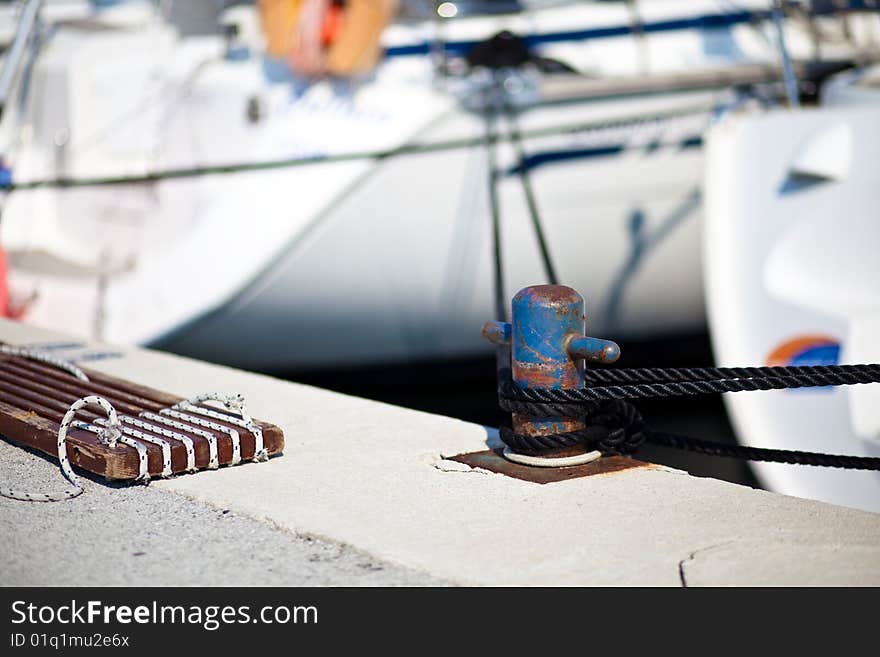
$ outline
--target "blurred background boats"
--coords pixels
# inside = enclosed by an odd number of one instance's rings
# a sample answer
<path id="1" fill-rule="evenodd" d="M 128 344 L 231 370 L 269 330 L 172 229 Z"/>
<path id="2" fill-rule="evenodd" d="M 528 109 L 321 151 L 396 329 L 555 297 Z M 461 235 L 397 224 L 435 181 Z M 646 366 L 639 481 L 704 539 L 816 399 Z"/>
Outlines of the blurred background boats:
<path id="1" fill-rule="evenodd" d="M 770 104 L 779 96 L 778 56 L 765 2 L 654 0 L 640 3 L 472 3 L 409 7 L 383 34 L 385 57 L 368 76 L 311 81 L 295 79 L 281 62 L 261 53 L 262 36 L 254 6 L 239 6 L 218 14 L 211 34 L 181 34 L 174 22 L 201 3 L 63 2 L 47 3 L 24 53 L 3 114 L 4 160 L 12 187 L 4 197 L 1 239 L 10 263 L 11 298 L 23 320 L 125 344 L 146 344 L 249 368 L 295 368 L 435 360 L 486 352 L 477 330 L 492 305 L 489 191 L 483 93 L 491 81 L 486 66 L 469 64 L 466 55 L 504 28 L 523 38 L 514 47 L 500 39 L 483 46 L 490 60 L 520 45 L 532 58 L 503 69 L 502 89 L 516 112 L 524 153 L 521 162 L 510 145 L 510 122 L 496 122 L 505 288 L 515 290 L 546 278 L 518 174 L 530 174 L 548 252 L 561 280 L 585 292 L 594 329 L 621 338 L 694 333 L 706 323 L 700 264 L 702 134 L 713 111 L 751 97 Z M 846 37 L 820 44 L 823 62 L 851 62 L 876 38 L 880 22 L 870 14 Z M 813 22 L 794 13 L 787 26 L 792 57 L 801 62 L 815 61 Z"/>
<path id="2" fill-rule="evenodd" d="M 778 192 L 777 172 L 758 165 L 773 153 L 786 177 L 800 137 L 791 136 L 791 153 L 777 153 L 775 137 L 795 129 L 791 112 L 843 115 L 854 142 L 862 135 L 875 111 L 880 19 L 874 2 L 811 1 L 772 4 L 765 0 L 524 1 L 404 2 L 382 34 L 376 66 L 343 75 L 302 77 L 272 50 L 257 6 L 244 2 L 59 1 L 4 3 L 0 35 L 6 46 L 0 83 L 3 199 L 0 239 L 8 264 L 8 313 L 31 323 L 113 343 L 147 345 L 230 365 L 271 372 L 494 424 L 491 353 L 478 328 L 493 316 L 493 275 L 500 262 L 502 287 L 509 292 L 554 278 L 584 293 L 592 332 L 622 343 L 627 364 L 709 364 L 707 309 L 717 356 L 726 363 L 763 365 L 785 331 L 733 349 L 753 318 L 746 304 L 728 308 L 726 299 L 756 291 L 721 270 L 727 248 L 755 272 L 763 272 L 763 255 L 749 262 L 757 237 L 791 197 L 753 199 L 758 178 Z M 707 433 L 732 437 L 715 402 L 686 412 Z M 734 124 L 775 116 L 746 159 Z M 824 172 L 814 166 L 791 177 L 802 198 L 816 200 Z M 441 400 L 435 392 L 447 379 L 479 381 L 480 390 Z M 738 433 L 764 440 L 766 425 L 741 419 Z M 703 242 L 704 226 L 742 226 L 736 237 L 716 230 Z M 876 207 L 869 185 L 862 185 L 857 207 Z M 501 247 L 493 253 L 493 193 Z M 792 65 L 785 77 L 779 30 Z M 820 163 L 836 132 L 811 157 Z M 728 143 L 707 160 L 706 143 Z M 859 155 L 859 172 L 870 171 L 867 155 Z M 684 414 L 673 402 L 662 407 L 670 415 Z M 844 332 L 825 327 L 839 346 Z M 835 426 L 842 432 L 848 416 L 838 414 Z M 728 478 L 753 481 L 738 469 Z M 728 176 L 734 159 L 742 175 Z M 826 213 L 838 201 L 823 199 Z"/>

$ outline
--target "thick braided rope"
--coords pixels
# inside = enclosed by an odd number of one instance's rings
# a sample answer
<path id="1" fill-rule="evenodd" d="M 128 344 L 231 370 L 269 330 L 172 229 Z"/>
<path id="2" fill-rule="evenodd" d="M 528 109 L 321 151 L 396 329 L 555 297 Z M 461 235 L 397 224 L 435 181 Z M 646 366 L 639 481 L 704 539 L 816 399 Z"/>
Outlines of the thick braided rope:
<path id="1" fill-rule="evenodd" d="M 32 493 L 19 491 L 6 487 L 0 487 L 0 496 L 23 501 L 46 502 L 60 501 L 76 497 L 83 492 L 79 477 L 74 472 L 71 466 L 67 455 L 66 442 L 69 429 L 74 423 L 76 412 L 89 405 L 101 407 L 108 416 L 109 421 L 106 427 L 96 428 L 99 440 L 104 443 L 113 446 L 120 437 L 119 421 L 116 411 L 108 401 L 98 396 L 88 396 L 77 400 L 72 404 L 62 419 L 57 438 L 57 449 L 60 468 L 64 477 L 72 484 L 73 488 L 58 492 L 44 493 Z"/>
<path id="2" fill-rule="evenodd" d="M 507 446 L 520 453 L 539 453 L 583 443 L 589 448 L 598 449 L 605 454 L 632 454 L 645 442 L 660 446 L 690 451 L 718 457 L 726 457 L 757 461 L 875 471 L 880 470 L 880 458 L 772 449 L 738 445 L 728 445 L 671 433 L 655 432 L 644 428 L 633 430 L 627 427 L 618 427 L 610 431 L 607 427 L 591 427 L 585 430 L 566 433 L 541 436 L 529 436 L 517 434 L 503 426 L 500 431 L 500 437 Z"/>
<path id="3" fill-rule="evenodd" d="M 520 388 L 509 379 L 509 371 L 499 384 L 499 396 L 503 402 L 531 402 L 557 404 L 566 404 L 623 399 L 676 396 L 749 391 L 880 383 L 880 367 L 873 365 L 858 366 L 841 366 L 833 369 L 799 368 L 797 372 L 774 372 L 773 376 L 766 376 L 747 378 L 720 378 L 705 380 L 673 381 L 658 383 L 638 383 L 625 385 L 595 386 L 577 389 Z"/>
<path id="4" fill-rule="evenodd" d="M 517 434 L 507 427 L 501 427 L 499 431 L 502 442 L 515 451 L 536 454 L 551 450 L 583 444 L 592 449 L 600 450 L 604 454 L 633 454 L 645 441 L 649 433 L 636 406 L 623 401 L 617 400 L 599 405 L 583 416 L 588 428 L 582 430 L 548 435 L 534 435 Z"/>
<path id="5" fill-rule="evenodd" d="M 880 458 L 761 448 L 741 445 L 728 445 L 681 435 L 654 431 L 645 425 L 640 414 L 631 403 L 619 400 L 607 405 L 585 418 L 588 425 L 587 429 L 564 433 L 539 436 L 517 434 L 505 427 L 500 428 L 500 437 L 507 446 L 519 453 L 536 454 L 584 443 L 589 449 L 598 449 L 604 454 L 633 454 L 645 442 L 661 446 L 721 457 L 727 457 L 758 461 L 826 467 L 866 470 L 880 470 Z"/>
<path id="6" fill-rule="evenodd" d="M 747 460 L 862 470 L 880 470 L 880 457 L 866 457 L 762 448 L 739 445 L 727 445 L 681 435 L 662 432 L 650 432 L 647 441 L 656 445 L 696 452 L 714 456 L 738 458 Z"/>
<path id="7" fill-rule="evenodd" d="M 880 471 L 880 458 L 770 449 L 736 445 L 727 445 L 680 435 L 653 431 L 645 425 L 638 411 L 623 398 L 650 397 L 839 385 L 863 384 L 880 382 L 880 364 L 863 365 L 801 367 L 644 369 L 622 370 L 590 370 L 586 377 L 594 381 L 637 382 L 632 384 L 612 386 L 596 386 L 580 389 L 547 389 L 521 388 L 512 382 L 509 368 L 499 371 L 499 404 L 505 410 L 524 415 L 584 417 L 588 427 L 583 430 L 557 434 L 533 436 L 515 433 L 504 426 L 499 430 L 502 441 L 514 451 L 536 453 L 583 444 L 607 454 L 632 454 L 644 442 L 711 455 L 781 463 Z"/>
<path id="8" fill-rule="evenodd" d="M 849 374 L 859 374 L 869 376 L 880 376 L 880 363 L 859 365 L 824 366 L 755 367 L 705 368 L 666 368 L 608 369 L 590 368 L 585 373 L 589 386 L 595 382 L 608 383 L 651 383 L 691 381 L 704 381 L 728 379 L 745 379 L 766 377 L 795 376 L 843 376 Z"/>

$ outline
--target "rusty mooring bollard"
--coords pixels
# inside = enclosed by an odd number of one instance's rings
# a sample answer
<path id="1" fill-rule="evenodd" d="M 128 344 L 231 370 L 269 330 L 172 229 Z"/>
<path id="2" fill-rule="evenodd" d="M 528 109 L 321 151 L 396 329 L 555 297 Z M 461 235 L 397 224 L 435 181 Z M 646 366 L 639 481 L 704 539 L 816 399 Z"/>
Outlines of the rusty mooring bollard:
<path id="1" fill-rule="evenodd" d="M 481 330 L 487 339 L 496 344 L 511 344 L 511 367 L 513 381 L 522 388 L 579 388 L 584 386 L 584 364 L 586 360 L 607 363 L 615 362 L 621 354 L 617 343 L 585 336 L 586 322 L 583 297 L 571 288 L 559 285 L 529 286 L 517 293 L 512 302 L 512 323 L 488 321 Z M 534 436 L 568 432 L 585 428 L 583 417 L 541 416 L 527 416 L 513 413 L 512 426 L 516 433 Z M 599 457 L 599 453 L 588 451 L 586 447 L 579 445 L 542 454 L 538 457 L 506 450 L 505 455 L 511 460 L 528 465 L 557 466 L 582 464 Z"/>

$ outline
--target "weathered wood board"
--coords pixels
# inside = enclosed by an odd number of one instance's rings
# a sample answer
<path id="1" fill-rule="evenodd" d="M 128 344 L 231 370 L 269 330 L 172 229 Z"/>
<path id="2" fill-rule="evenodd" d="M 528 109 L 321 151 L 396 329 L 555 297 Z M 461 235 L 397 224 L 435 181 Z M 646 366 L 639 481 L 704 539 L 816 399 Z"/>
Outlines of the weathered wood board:
<path id="1" fill-rule="evenodd" d="M 119 413 L 136 418 L 145 412 L 158 414 L 185 400 L 162 392 L 90 370 L 84 370 L 90 381 L 85 382 L 58 368 L 22 357 L 0 353 L 0 436 L 57 457 L 57 436 L 62 418 L 72 403 L 80 398 L 95 394 L 109 401 Z M 102 443 L 93 432 L 71 427 L 67 439 L 68 455 L 73 466 L 116 480 L 135 479 L 139 474 L 139 457 L 136 448 L 119 443 L 112 447 Z M 174 429 L 179 433 L 189 437 L 195 449 L 195 467 L 200 470 L 210 466 L 209 441 L 203 434 L 207 432 L 215 435 L 219 465 L 227 465 L 233 463 L 233 440 L 227 432 L 184 423 L 193 430 Z M 252 432 L 231 421 L 239 416 L 212 406 L 200 404 L 202 408 L 228 416 L 230 423 L 212 416 L 212 423 L 235 430 L 239 434 L 241 461 L 246 462 L 254 458 L 257 438 Z M 279 427 L 259 420 L 253 420 L 261 429 L 264 448 L 269 456 L 279 454 L 284 448 L 284 434 Z M 187 456 L 184 442 L 165 438 L 171 446 L 171 469 L 174 474 L 187 472 Z M 151 476 L 161 476 L 163 469 L 162 448 L 158 445 L 141 441 L 148 451 L 148 471 Z M 83 408 L 76 416 L 85 423 L 104 417 L 99 408 Z M 159 433 L 141 429 L 145 433 L 161 439 Z"/>

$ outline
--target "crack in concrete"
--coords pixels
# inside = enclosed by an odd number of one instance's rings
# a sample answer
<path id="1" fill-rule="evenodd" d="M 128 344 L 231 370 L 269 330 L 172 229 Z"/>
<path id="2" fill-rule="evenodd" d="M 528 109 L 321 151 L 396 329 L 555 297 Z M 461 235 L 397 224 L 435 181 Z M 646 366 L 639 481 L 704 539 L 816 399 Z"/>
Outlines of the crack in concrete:
<path id="1" fill-rule="evenodd" d="M 686 576 L 686 569 L 685 567 L 687 562 L 693 562 L 699 553 L 704 552 L 735 543 L 735 540 L 728 540 L 702 547 L 692 551 L 683 559 L 679 560 L 678 565 L 678 571 L 680 583 L 682 588 L 688 588 Z"/>

